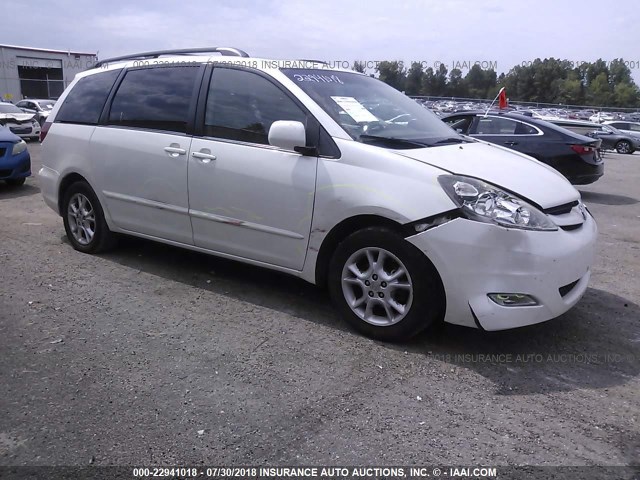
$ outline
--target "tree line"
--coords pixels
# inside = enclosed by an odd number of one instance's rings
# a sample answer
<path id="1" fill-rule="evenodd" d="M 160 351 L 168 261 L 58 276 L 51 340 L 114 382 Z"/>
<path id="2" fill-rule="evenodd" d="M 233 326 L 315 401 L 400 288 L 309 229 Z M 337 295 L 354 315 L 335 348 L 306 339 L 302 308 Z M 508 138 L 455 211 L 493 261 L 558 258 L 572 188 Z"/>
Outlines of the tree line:
<path id="1" fill-rule="evenodd" d="M 608 62 L 601 59 L 591 63 L 585 62 L 578 65 L 571 61 L 552 58 L 537 59 L 525 66 L 515 66 L 509 72 L 498 75 L 493 69 L 484 70 L 478 64 L 471 67 L 464 77 L 460 69 L 454 68 L 449 72 L 446 65 L 442 64 L 436 69 L 429 67 L 425 69 L 421 63 L 415 61 L 408 69 L 399 61 L 384 61 L 377 64 L 376 73 L 379 79 L 408 95 L 417 96 L 431 96 L 493 99 L 501 87 L 505 87 L 510 100 L 519 101 L 576 105 L 586 105 L 631 108 L 640 106 L 640 89 L 631 76 L 630 63 L 621 58 Z M 352 69 L 365 73 L 364 63 L 356 61 Z"/>

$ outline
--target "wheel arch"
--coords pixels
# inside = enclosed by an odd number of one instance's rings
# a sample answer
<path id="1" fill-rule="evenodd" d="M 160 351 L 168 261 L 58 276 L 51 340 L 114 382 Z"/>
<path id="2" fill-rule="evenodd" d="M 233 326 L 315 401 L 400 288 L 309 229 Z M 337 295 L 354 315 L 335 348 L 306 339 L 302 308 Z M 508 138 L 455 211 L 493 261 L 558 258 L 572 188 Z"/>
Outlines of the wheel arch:
<path id="1" fill-rule="evenodd" d="M 401 224 L 395 221 L 383 216 L 372 214 L 363 214 L 347 218 L 335 225 L 328 233 L 321 244 L 316 261 L 315 276 L 315 284 L 322 287 L 326 285 L 331 257 L 340 243 L 346 238 L 353 233 L 364 228 L 371 227 L 385 227 L 397 233 L 403 237 L 407 237 L 407 228 Z"/>
<path id="2" fill-rule="evenodd" d="M 59 215 L 63 216 L 62 215 L 63 210 L 62 205 L 65 193 L 69 186 L 78 181 L 82 181 L 86 182 L 89 187 L 93 189 L 90 184 L 85 177 L 80 174 L 76 172 L 70 172 L 64 176 L 60 182 L 58 190 L 58 198 L 57 202 Z"/>

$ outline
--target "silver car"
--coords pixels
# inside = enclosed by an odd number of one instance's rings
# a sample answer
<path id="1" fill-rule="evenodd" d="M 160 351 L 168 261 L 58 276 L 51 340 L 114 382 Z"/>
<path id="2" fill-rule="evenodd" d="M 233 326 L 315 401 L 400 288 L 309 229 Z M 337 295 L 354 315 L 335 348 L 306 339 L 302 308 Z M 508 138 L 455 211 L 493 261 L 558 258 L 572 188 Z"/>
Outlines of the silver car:
<path id="1" fill-rule="evenodd" d="M 24 99 L 16 103 L 16 106 L 26 113 L 34 114 L 35 117 L 41 126 L 45 122 L 55 105 L 56 101 L 48 99 Z"/>
<path id="2" fill-rule="evenodd" d="M 9 128 L 11 132 L 24 139 L 31 140 L 35 140 L 39 139 L 41 128 L 40 124 L 33 114 L 23 112 L 22 110 L 15 105 L 2 102 L 4 103 L 0 103 L 0 124 Z"/>

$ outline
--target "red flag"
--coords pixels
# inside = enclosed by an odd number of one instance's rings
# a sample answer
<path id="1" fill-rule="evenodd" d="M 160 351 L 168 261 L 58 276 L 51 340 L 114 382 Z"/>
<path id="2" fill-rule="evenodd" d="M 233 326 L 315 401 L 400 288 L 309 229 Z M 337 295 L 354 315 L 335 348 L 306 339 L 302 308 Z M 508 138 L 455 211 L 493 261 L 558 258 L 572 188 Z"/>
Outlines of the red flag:
<path id="1" fill-rule="evenodd" d="M 499 93 L 499 109 L 504 109 L 508 107 L 508 103 L 506 93 L 506 91 L 504 87 L 502 87 Z"/>

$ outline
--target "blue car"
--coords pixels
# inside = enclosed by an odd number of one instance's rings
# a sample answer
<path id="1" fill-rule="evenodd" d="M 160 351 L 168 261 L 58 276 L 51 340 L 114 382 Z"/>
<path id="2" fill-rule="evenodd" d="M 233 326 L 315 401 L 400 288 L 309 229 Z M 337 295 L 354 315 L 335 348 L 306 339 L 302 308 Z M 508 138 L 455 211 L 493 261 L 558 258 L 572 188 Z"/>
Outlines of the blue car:
<path id="1" fill-rule="evenodd" d="M 25 142 L 7 128 L 0 126 L 0 180 L 4 180 L 8 184 L 12 186 L 19 186 L 24 184 L 27 177 L 31 175 L 31 159 Z"/>

